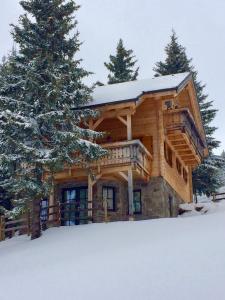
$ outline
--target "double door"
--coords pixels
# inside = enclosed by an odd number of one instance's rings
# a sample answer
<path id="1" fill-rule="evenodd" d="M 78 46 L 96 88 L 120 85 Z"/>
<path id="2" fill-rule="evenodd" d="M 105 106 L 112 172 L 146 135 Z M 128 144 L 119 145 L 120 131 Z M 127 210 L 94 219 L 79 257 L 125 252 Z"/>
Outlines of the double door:
<path id="1" fill-rule="evenodd" d="M 61 215 L 61 222 L 63 226 L 69 226 L 82 224 L 86 224 L 88 221 L 88 191 L 87 187 L 76 187 L 74 188 L 68 188 L 63 190 L 62 192 Z"/>

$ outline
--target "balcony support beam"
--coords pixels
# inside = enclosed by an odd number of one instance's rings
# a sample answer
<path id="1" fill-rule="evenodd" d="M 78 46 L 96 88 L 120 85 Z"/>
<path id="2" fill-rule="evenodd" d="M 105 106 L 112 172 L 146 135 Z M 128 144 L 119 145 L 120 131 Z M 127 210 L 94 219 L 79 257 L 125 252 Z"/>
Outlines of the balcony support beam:
<path id="1" fill-rule="evenodd" d="M 93 201 L 93 187 L 101 177 L 102 175 L 103 174 L 98 174 L 97 177 L 96 175 L 94 180 L 90 174 L 88 176 L 88 217 L 91 218 L 92 218 Z"/>
<path id="2" fill-rule="evenodd" d="M 128 177 L 125 173 L 120 171 L 120 172 L 117 173 L 122 177 L 122 178 L 128 182 Z"/>
<path id="3" fill-rule="evenodd" d="M 127 139 L 128 141 L 132 140 L 132 128 L 131 115 L 127 115 Z"/>

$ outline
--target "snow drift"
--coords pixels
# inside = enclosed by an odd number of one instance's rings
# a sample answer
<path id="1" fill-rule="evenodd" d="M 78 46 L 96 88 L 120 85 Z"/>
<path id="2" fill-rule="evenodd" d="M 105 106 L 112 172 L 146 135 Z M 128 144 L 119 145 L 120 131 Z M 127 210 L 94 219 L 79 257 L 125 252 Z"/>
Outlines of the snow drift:
<path id="1" fill-rule="evenodd" d="M 195 213 L 191 216 L 184 218 L 154 220 L 134 222 L 121 222 L 105 224 L 93 224 L 80 226 L 56 228 L 46 231 L 40 239 L 31 241 L 25 236 L 17 237 L 7 241 L 0 243 L 0 300 L 7 300 L 72 300 L 100 299 L 115 300 L 161 300 L 168 299 L 197 300 L 225 299 L 225 203 L 209 204 L 207 214 Z"/>

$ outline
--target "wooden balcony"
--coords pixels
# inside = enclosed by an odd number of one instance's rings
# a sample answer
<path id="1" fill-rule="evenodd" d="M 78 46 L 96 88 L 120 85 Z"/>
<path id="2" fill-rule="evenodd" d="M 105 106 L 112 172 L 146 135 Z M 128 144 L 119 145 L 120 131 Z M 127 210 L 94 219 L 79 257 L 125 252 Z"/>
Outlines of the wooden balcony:
<path id="1" fill-rule="evenodd" d="M 86 162 L 85 160 L 68 168 L 67 166 L 63 171 L 59 172 L 55 175 L 55 180 L 59 182 L 67 180 L 74 180 L 74 178 L 84 178 L 89 174 L 88 169 L 90 168 L 96 176 L 96 180 L 104 175 L 117 175 L 127 180 L 127 174 L 132 171 L 133 177 L 138 179 L 147 179 L 151 176 L 152 162 L 152 156 L 142 143 L 138 140 L 132 140 L 130 141 L 125 141 L 112 143 L 102 144 L 101 146 L 108 151 L 106 156 L 98 160 L 92 162 L 91 164 Z"/>
<path id="2" fill-rule="evenodd" d="M 149 176 L 151 171 L 151 167 L 152 157 L 148 150 L 145 147 L 139 140 L 133 140 L 129 141 L 118 142 L 100 145 L 108 151 L 108 155 L 96 162 L 101 168 L 110 168 L 117 167 L 121 168 L 123 167 L 130 166 L 136 171 L 140 173 L 144 173 Z"/>
<path id="3" fill-rule="evenodd" d="M 175 109 L 171 110 L 164 111 L 164 122 L 165 132 L 168 139 L 181 158 L 187 166 L 195 166 L 199 164 L 204 156 L 204 152 L 206 147 L 204 140 L 202 138 L 188 109 Z"/>

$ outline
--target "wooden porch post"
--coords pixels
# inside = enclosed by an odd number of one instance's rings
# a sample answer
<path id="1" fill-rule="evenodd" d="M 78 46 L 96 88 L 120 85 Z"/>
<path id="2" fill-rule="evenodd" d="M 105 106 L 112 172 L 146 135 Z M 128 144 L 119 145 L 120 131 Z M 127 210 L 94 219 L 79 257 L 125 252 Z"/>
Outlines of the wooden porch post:
<path id="1" fill-rule="evenodd" d="M 40 237 L 41 235 L 41 231 L 40 214 L 41 210 L 40 203 L 40 199 L 33 199 L 32 204 L 32 213 L 31 230 L 31 238 L 32 240 Z"/>
<path id="2" fill-rule="evenodd" d="M 128 171 L 128 191 L 129 207 L 129 217 L 132 218 L 133 218 L 134 209 L 133 204 L 133 175 L 131 167 Z"/>
<path id="3" fill-rule="evenodd" d="M 132 128 L 131 115 L 127 115 L 127 139 L 128 141 L 132 140 Z"/>
<path id="4" fill-rule="evenodd" d="M 5 239 L 5 217 L 4 216 L 0 216 L 0 241 L 6 240 Z"/>
<path id="5" fill-rule="evenodd" d="M 93 216 L 92 212 L 93 206 L 93 182 L 91 176 L 92 175 L 88 175 L 88 218 L 92 219 L 92 214 Z"/>
<path id="6" fill-rule="evenodd" d="M 49 206 L 53 206 L 55 204 L 54 201 L 54 185 L 53 183 L 52 187 L 49 197 Z M 54 211 L 54 208 L 53 207 L 49 209 L 49 214 L 51 214 L 53 215 L 51 215 L 49 217 L 49 221 L 52 221 L 53 220 L 55 216 L 52 214 Z"/>

